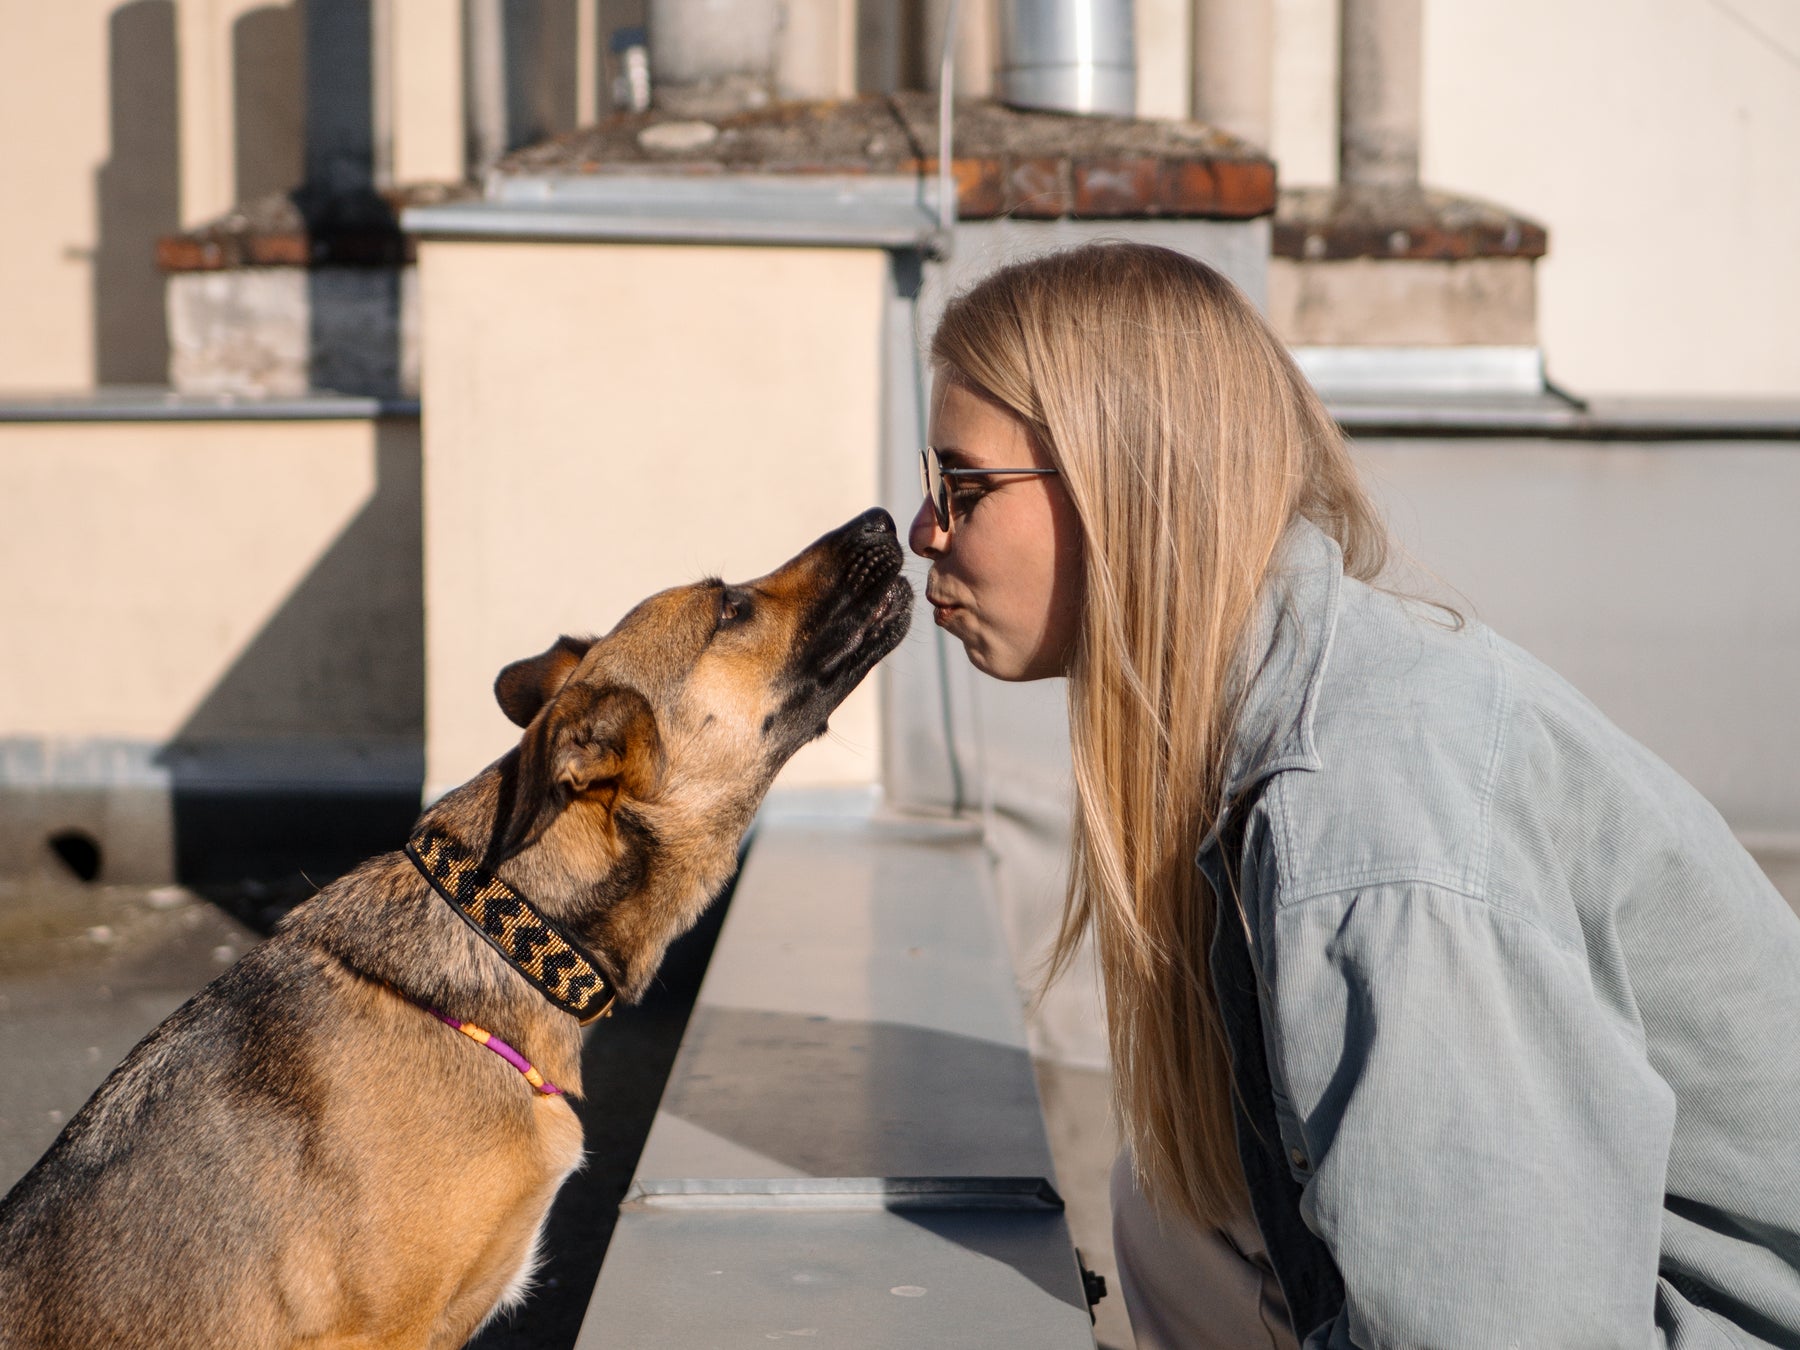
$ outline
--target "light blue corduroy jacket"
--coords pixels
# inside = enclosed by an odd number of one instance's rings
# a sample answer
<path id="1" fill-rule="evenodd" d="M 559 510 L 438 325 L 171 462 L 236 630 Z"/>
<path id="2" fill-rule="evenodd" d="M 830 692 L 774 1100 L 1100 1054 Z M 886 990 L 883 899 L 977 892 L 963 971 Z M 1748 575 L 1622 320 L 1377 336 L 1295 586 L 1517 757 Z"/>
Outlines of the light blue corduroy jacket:
<path id="1" fill-rule="evenodd" d="M 1235 1055 L 1265 1053 L 1282 1156 L 1302 1218 L 1343 1275 L 1343 1306 L 1319 1326 L 1298 1328 L 1308 1348 L 1800 1347 L 1800 922 L 1702 796 L 1543 665 L 1474 621 L 1455 632 L 1430 610 L 1344 577 L 1338 545 L 1308 522 L 1290 529 L 1267 592 L 1226 795 L 1255 801 L 1242 836 L 1241 895 L 1262 1023 L 1262 1045 L 1234 1045 Z M 1306 1252 L 1270 1248 L 1284 1283 L 1307 1280 Z M 1197 859 L 1216 889 L 1227 884 L 1216 836 Z"/>

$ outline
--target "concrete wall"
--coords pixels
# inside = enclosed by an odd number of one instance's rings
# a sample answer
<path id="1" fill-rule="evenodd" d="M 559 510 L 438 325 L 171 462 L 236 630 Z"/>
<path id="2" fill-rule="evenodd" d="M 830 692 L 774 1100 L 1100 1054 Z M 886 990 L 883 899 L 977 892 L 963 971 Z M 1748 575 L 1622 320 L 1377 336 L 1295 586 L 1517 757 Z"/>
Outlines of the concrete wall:
<path id="1" fill-rule="evenodd" d="M 105 876 L 164 879 L 195 840 L 180 837 L 181 791 L 336 789 L 411 794 L 416 804 L 423 703 L 417 423 L 409 420 L 0 423 L 0 667 L 0 782 L 8 793 L 0 836 L 0 873 L 29 870 L 49 830 L 78 827 L 92 833 L 119 865 Z"/>
<path id="2" fill-rule="evenodd" d="M 1670 442 L 1642 444 L 1545 443 L 1526 440 L 1415 441 L 1370 439 L 1359 444 L 1359 458 L 1399 537 L 1449 598 L 1549 664 L 1704 793 L 1745 837 L 1800 843 L 1800 723 L 1793 701 L 1800 684 L 1800 543 L 1793 507 L 1800 499 L 1800 448 L 1791 443 Z"/>
<path id="3" fill-rule="evenodd" d="M 419 250 L 423 362 L 427 658 L 427 793 L 443 792 L 491 761 L 517 737 L 490 697 L 492 678 L 504 663 L 544 648 L 559 632 L 602 633 L 646 594 L 711 573 L 744 580 L 769 571 L 807 542 L 877 502 L 883 296 L 889 260 L 877 250 L 426 241 Z M 876 680 L 869 681 L 833 717 L 833 735 L 801 751 L 784 775 L 785 784 L 875 783 L 880 768 Z"/>
<path id="4" fill-rule="evenodd" d="M 1267 317 L 1282 341 L 1296 347 L 1339 346 L 1451 347 L 1488 345 L 1534 347 L 1538 341 L 1535 266 L 1529 259 L 1493 258 L 1457 261 L 1353 259 L 1323 263 L 1308 263 L 1277 257 L 1269 260 Z"/>

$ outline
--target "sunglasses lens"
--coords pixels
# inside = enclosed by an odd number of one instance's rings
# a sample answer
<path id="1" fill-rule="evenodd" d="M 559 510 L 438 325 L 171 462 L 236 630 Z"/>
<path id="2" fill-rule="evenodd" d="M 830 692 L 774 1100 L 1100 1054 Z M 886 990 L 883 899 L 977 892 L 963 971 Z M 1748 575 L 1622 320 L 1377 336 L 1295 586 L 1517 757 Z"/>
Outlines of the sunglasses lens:
<path id="1" fill-rule="evenodd" d="M 950 525 L 948 496 L 939 458 L 934 448 L 928 447 L 921 452 L 921 476 L 924 493 L 931 503 L 940 529 L 948 530 Z"/>

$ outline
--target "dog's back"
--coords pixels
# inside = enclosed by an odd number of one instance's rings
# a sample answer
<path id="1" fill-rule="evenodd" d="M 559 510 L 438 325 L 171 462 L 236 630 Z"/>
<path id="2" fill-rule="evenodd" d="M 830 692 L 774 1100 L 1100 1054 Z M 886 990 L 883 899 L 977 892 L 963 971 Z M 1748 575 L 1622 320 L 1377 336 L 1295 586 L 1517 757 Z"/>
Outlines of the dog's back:
<path id="1" fill-rule="evenodd" d="M 219 1279 L 219 1263 L 241 1268 L 266 1265 L 271 1229 L 244 1199 L 294 1189 L 306 1168 L 301 1123 L 311 1097 L 310 1072 L 292 1030 L 316 1012 L 306 960 L 285 944 L 270 943 L 256 951 L 193 999 L 142 1042 L 109 1078 L 0 1207 L 0 1341 L 9 1345 L 207 1344 L 206 1323 L 253 1325 L 256 1310 L 242 1305 L 251 1281 Z M 276 986 L 285 992 L 279 1004 L 266 995 Z"/>
<path id="2" fill-rule="evenodd" d="M 580 1156 L 580 1131 L 571 1111 L 556 1105 L 567 1125 L 545 1137 L 530 1095 L 495 1090 L 488 1065 L 452 1042 L 440 1073 L 415 1073 L 400 1092 L 383 1067 L 393 1059 L 431 1065 L 443 1029 L 291 932 L 269 940 L 177 1012 L 134 1050 L 0 1206 L 0 1348 L 320 1345 L 367 1326 L 371 1308 L 414 1309 L 422 1325 L 386 1327 L 403 1342 L 428 1345 L 447 1305 L 470 1304 L 450 1321 L 468 1331 L 520 1275 L 519 1262 L 456 1249 L 469 1231 L 487 1234 L 498 1248 L 528 1248 L 548 1199 Z M 439 1179 L 460 1164 L 463 1184 L 448 1192 Z M 398 1290 L 431 1290 L 430 1297 L 395 1299 Z M 408 1045 L 408 1032 L 425 1033 L 423 1050 Z"/>

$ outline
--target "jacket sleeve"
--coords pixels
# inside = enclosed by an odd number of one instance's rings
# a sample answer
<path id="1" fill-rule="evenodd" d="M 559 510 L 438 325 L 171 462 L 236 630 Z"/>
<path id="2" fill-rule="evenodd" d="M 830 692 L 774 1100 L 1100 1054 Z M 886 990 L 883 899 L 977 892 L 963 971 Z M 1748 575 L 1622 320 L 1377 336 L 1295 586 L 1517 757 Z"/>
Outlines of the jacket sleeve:
<path id="1" fill-rule="evenodd" d="M 1268 998 L 1264 1025 L 1287 1156 L 1303 1188 L 1302 1215 L 1328 1246 L 1344 1278 L 1347 1302 L 1334 1323 L 1313 1333 L 1307 1347 L 1456 1347 L 1461 1350 L 1516 1346 L 1652 1346 L 1665 1171 L 1674 1118 L 1674 1094 L 1649 1065 L 1638 1028 L 1597 997 L 1586 960 L 1525 918 L 1444 888 L 1418 884 L 1385 886 L 1306 900 L 1278 912 L 1265 962 Z"/>

